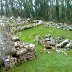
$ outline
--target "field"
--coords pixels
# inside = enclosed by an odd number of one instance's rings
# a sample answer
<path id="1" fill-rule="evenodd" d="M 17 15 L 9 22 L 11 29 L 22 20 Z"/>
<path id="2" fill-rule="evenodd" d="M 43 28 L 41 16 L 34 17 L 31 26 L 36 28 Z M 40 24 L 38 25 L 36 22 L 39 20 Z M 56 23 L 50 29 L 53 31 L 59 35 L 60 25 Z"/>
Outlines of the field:
<path id="1" fill-rule="evenodd" d="M 21 40 L 22 41 L 35 44 L 36 50 L 36 58 L 34 60 L 30 61 L 23 62 L 22 64 L 16 67 L 16 66 L 10 69 L 9 72 L 72 72 L 72 50 L 70 50 L 66 53 L 68 53 L 68 56 L 66 56 L 62 53 L 57 54 L 55 51 L 52 51 L 49 55 L 46 51 L 42 52 L 41 51 L 42 46 L 41 46 L 35 42 L 35 36 L 38 35 L 42 36 L 42 37 L 47 34 L 50 34 L 54 37 L 60 37 L 58 36 L 65 37 L 67 39 L 71 39 L 72 41 L 72 32 L 68 31 L 65 31 L 54 28 L 48 28 L 43 26 L 39 26 L 31 29 L 28 29 L 18 33 L 17 35 L 17 37 L 18 35 Z"/>

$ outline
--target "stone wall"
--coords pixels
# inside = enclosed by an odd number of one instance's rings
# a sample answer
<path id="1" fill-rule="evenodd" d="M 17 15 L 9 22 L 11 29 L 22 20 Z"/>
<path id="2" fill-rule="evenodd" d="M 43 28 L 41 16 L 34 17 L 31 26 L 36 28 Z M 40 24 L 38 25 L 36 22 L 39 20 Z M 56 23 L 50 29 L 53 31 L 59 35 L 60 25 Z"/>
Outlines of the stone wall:
<path id="1" fill-rule="evenodd" d="M 63 30 L 72 31 L 72 25 L 69 25 L 61 23 L 56 23 L 52 22 L 48 22 L 43 25 L 47 27 L 52 27 Z"/>
<path id="2" fill-rule="evenodd" d="M 35 39 L 37 43 L 43 46 L 43 49 L 50 50 L 48 49 L 55 50 L 57 53 L 62 52 L 63 52 L 67 55 L 65 52 L 66 50 L 71 49 L 72 49 L 72 40 L 67 39 L 60 37 L 52 37 L 51 34 L 48 34 L 43 37 L 43 38 L 39 36 L 36 36 L 36 39 Z"/>
<path id="3" fill-rule="evenodd" d="M 1 26 L 0 31 L 0 58 L 3 62 L 5 66 L 6 67 L 10 68 L 14 66 L 14 64 L 15 66 L 17 62 L 25 61 L 34 59 L 35 57 L 35 46 L 36 45 L 32 44 L 21 42 L 19 38 L 15 36 L 14 36 L 11 34 L 9 34 L 11 33 L 6 30 L 9 29 L 5 26 L 3 26 L 3 29 Z"/>

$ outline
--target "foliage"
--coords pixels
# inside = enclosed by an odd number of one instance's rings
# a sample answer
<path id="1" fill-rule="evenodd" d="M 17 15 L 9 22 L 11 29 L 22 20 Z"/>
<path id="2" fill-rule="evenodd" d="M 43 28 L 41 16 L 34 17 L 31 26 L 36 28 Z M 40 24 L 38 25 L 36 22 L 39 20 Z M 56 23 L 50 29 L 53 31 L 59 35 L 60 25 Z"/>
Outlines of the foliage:
<path id="1" fill-rule="evenodd" d="M 29 18 L 30 17 L 36 19 L 41 19 L 49 21 L 54 21 L 61 22 L 72 23 L 72 0 L 1 0 L 0 2 L 1 6 L 0 15 L 3 16 L 4 15 L 8 17 L 9 16 L 15 16 L 15 17 L 19 16 L 25 18 Z"/>

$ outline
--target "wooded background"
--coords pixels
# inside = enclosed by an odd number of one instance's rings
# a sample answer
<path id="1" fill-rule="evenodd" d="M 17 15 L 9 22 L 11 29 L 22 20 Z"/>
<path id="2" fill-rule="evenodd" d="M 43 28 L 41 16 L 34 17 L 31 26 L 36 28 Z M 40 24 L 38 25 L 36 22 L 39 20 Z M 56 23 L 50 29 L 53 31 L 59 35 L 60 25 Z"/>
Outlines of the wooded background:
<path id="1" fill-rule="evenodd" d="M 0 0 L 0 15 L 3 16 L 3 15 L 7 17 L 13 16 L 18 17 L 19 16 L 23 18 L 27 18 L 40 19 L 49 21 L 64 22 L 68 23 L 72 23 L 72 0 Z"/>

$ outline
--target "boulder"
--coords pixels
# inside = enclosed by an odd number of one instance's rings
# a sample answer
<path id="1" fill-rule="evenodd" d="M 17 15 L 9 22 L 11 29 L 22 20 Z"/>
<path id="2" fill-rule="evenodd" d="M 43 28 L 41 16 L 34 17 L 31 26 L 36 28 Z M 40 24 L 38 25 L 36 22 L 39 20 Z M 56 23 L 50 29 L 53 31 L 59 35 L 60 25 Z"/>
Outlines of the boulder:
<path id="1" fill-rule="evenodd" d="M 16 53 L 16 49 L 13 47 L 14 48 L 10 48 L 5 51 L 5 54 L 8 55 L 12 55 Z"/>
<path id="2" fill-rule="evenodd" d="M 70 41 L 66 46 L 66 48 L 72 48 L 72 41 Z"/>
<path id="3" fill-rule="evenodd" d="M 15 48 L 20 47 L 20 43 L 21 42 L 18 41 L 14 42 Z"/>
<path id="4" fill-rule="evenodd" d="M 26 48 L 22 48 L 18 50 L 17 49 L 16 55 L 19 56 L 24 54 L 28 51 L 27 50 Z"/>
<path id="5" fill-rule="evenodd" d="M 21 18 L 19 16 L 17 19 L 17 23 L 20 23 L 21 22 Z"/>
<path id="6" fill-rule="evenodd" d="M 32 22 L 32 18 L 28 18 L 27 20 L 29 23 Z"/>
<path id="7" fill-rule="evenodd" d="M 25 49 L 28 49 L 30 51 L 34 51 L 35 49 L 35 45 L 33 44 L 29 44 L 28 48 Z"/>
<path id="8" fill-rule="evenodd" d="M 19 60 L 22 61 L 33 60 L 35 57 L 35 52 L 27 52 L 27 53 L 20 56 L 19 55 Z"/>
<path id="9" fill-rule="evenodd" d="M 57 43 L 57 48 L 62 48 L 69 43 L 69 40 L 67 39 L 62 42 L 58 44 Z"/>
<path id="10" fill-rule="evenodd" d="M 51 41 L 51 39 L 49 38 L 45 38 L 45 41 Z"/>
<path id="11" fill-rule="evenodd" d="M 47 41 L 47 45 L 48 44 L 51 46 L 55 46 L 56 44 L 56 43 L 51 41 Z"/>
<path id="12" fill-rule="evenodd" d="M 35 38 L 35 39 L 38 44 L 41 38 L 38 34 Z"/>
<path id="13" fill-rule="evenodd" d="M 38 24 L 43 24 L 43 21 L 42 20 L 38 20 Z"/>
<path id="14" fill-rule="evenodd" d="M 45 34 L 45 38 L 50 38 L 51 36 L 51 34 L 47 34 L 46 36 Z"/>
<path id="15" fill-rule="evenodd" d="M 14 66 L 15 66 L 15 65 L 17 62 L 17 58 L 12 58 L 14 57 L 7 56 L 7 57 L 3 59 L 3 60 L 5 67 L 9 67 L 10 68 Z"/>
<path id="16" fill-rule="evenodd" d="M 16 42 L 14 41 L 20 41 L 19 37 L 13 36 L 12 39 L 12 41 Z"/>
<path id="17" fill-rule="evenodd" d="M 20 46 L 18 47 L 23 48 L 24 47 L 23 43 L 20 43 Z"/>
<path id="18" fill-rule="evenodd" d="M 64 41 L 64 38 L 60 37 L 56 37 L 55 40 L 57 44 L 58 42 L 58 44 Z"/>

